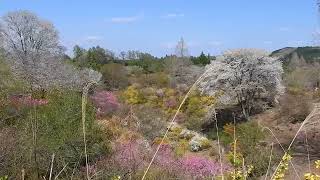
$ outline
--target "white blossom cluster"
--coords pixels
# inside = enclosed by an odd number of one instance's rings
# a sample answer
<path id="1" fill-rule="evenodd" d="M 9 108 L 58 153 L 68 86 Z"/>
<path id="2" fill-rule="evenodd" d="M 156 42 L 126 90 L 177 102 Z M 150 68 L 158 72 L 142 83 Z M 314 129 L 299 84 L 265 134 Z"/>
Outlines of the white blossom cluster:
<path id="1" fill-rule="evenodd" d="M 64 88 L 81 90 L 83 85 L 90 82 L 97 82 L 101 79 L 102 75 L 94 70 L 84 69 L 80 70 L 64 62 L 63 59 L 64 48 L 60 45 L 58 32 L 50 22 L 41 19 L 31 12 L 25 11 L 16 11 L 14 12 L 10 12 L 3 16 L 0 22 L 0 45 L 2 49 L 4 49 L 6 57 L 13 70 L 14 74 L 28 82 L 33 89 Z"/>
<path id="2" fill-rule="evenodd" d="M 206 67 L 206 73 L 203 79 L 199 84 L 199 88 L 202 92 L 210 95 L 214 95 L 217 93 L 223 93 L 220 99 L 223 104 L 239 104 L 250 111 L 255 100 L 263 98 L 268 98 L 273 101 L 276 100 L 276 97 L 283 92 L 284 88 L 282 84 L 282 72 L 283 74 L 282 64 L 278 59 L 271 57 L 265 51 L 254 49 L 239 49 L 226 52 L 208 65 Z"/>

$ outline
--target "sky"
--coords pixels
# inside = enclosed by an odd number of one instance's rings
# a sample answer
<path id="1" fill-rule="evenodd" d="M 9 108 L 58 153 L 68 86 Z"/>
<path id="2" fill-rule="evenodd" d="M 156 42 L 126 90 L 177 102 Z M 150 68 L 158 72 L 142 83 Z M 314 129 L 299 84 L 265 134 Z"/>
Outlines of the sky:
<path id="1" fill-rule="evenodd" d="M 72 53 L 72 47 L 77 44 L 85 48 L 98 45 L 116 52 L 131 50 L 137 50 L 150 53 L 157 56 L 161 56 L 174 53 L 175 45 L 182 36 L 187 43 L 190 55 L 198 55 L 201 51 L 215 55 L 229 49 L 240 48 L 260 48 L 270 51 L 290 46 L 305 46 L 314 44 L 314 34 L 317 30 L 319 25 L 319 17 L 316 6 L 316 0 L 197 0 L 45 0 L 0 0 L 0 16 L 5 15 L 8 11 L 27 10 L 34 12 L 41 18 L 51 21 L 59 31 L 62 44 L 68 49 L 68 53 Z"/>

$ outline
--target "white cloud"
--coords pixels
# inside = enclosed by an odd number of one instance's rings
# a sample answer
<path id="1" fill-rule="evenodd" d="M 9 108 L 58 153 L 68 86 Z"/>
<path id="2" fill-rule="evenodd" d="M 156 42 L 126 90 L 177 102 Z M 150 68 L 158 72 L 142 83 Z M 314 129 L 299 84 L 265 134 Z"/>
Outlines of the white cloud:
<path id="1" fill-rule="evenodd" d="M 183 17 L 186 15 L 182 13 L 168 13 L 168 14 L 161 16 L 161 18 L 165 18 L 167 19 L 174 18 Z"/>

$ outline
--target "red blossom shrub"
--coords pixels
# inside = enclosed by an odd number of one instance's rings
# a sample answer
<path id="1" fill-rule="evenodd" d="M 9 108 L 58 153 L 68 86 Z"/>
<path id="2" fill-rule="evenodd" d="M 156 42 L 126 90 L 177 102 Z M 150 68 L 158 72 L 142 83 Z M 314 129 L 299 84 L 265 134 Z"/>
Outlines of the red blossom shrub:
<path id="1" fill-rule="evenodd" d="M 108 91 L 97 91 L 91 96 L 91 100 L 92 100 L 97 109 L 97 116 L 102 116 L 110 113 L 117 110 L 118 109 L 120 105 L 117 98 L 112 92 Z"/>

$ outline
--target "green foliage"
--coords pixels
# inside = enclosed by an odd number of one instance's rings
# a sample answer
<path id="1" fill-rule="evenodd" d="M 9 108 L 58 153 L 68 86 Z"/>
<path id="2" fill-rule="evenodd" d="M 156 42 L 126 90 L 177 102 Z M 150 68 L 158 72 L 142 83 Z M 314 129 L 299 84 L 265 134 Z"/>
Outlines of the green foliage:
<path id="1" fill-rule="evenodd" d="M 9 96 L 13 94 L 18 94 L 24 91 L 25 83 L 24 83 L 19 80 L 15 78 L 11 72 L 9 67 L 0 56 L 0 126 L 4 125 L 2 124 L 4 123 L 8 124 L 12 124 L 17 116 L 18 116 L 24 112 L 21 111 L 19 112 L 14 109 L 11 105 L 10 101 Z"/>
<path id="2" fill-rule="evenodd" d="M 144 73 L 151 73 L 160 72 L 164 70 L 164 65 L 163 61 L 155 59 L 156 58 L 150 55 L 143 55 L 137 60 L 130 60 L 126 62 L 128 66 L 137 66 L 143 69 L 144 71 Z"/>
<path id="3" fill-rule="evenodd" d="M 246 156 L 251 153 L 253 153 L 253 151 L 259 142 L 264 139 L 265 136 L 260 126 L 255 122 L 249 121 L 251 122 L 242 123 L 236 126 L 236 137 L 239 143 L 239 147 L 244 156 Z"/>
<path id="4" fill-rule="evenodd" d="M 84 67 L 91 68 L 95 70 L 99 70 L 103 65 L 108 63 L 114 60 L 115 58 L 113 52 L 110 51 L 102 48 L 100 46 L 92 47 L 87 50 L 80 47 L 81 46 L 76 45 L 73 50 L 74 54 L 74 57 L 72 61 L 74 63 L 78 66 L 80 67 Z"/>
<path id="5" fill-rule="evenodd" d="M 254 167 L 251 173 L 255 177 L 259 177 L 265 173 L 268 167 L 269 158 L 270 152 L 270 148 L 264 146 L 260 146 L 260 141 L 262 141 L 265 137 L 261 128 L 256 122 L 251 121 L 243 123 L 236 126 L 236 144 L 234 144 L 233 133 L 234 135 L 233 124 L 229 124 L 224 126 L 224 130 L 221 135 L 220 140 L 226 144 L 228 143 L 231 144 L 232 150 L 228 155 L 229 160 L 233 160 L 233 149 L 236 148 L 236 164 L 233 165 L 237 167 L 242 163 L 242 156 L 247 166 L 248 165 L 253 165 Z"/>
<path id="6" fill-rule="evenodd" d="M 10 70 L 10 67 L 6 64 L 4 59 L 0 56 L 0 94 L 0 98 L 5 96 L 9 93 L 11 92 L 20 91 L 23 89 L 23 85 L 24 85 L 22 82 L 15 78 Z"/>
<path id="7" fill-rule="evenodd" d="M 191 62 L 192 60 L 193 64 L 197 65 L 201 65 L 206 66 L 204 65 L 210 64 L 211 58 L 209 54 L 206 56 L 202 51 L 199 57 L 191 57 Z"/>
<path id="8" fill-rule="evenodd" d="M 8 176 L 7 175 L 5 176 L 0 176 L 0 180 L 8 180 Z"/>
<path id="9" fill-rule="evenodd" d="M 175 155 L 180 157 L 184 155 L 185 155 L 185 153 L 189 151 L 189 144 L 188 140 L 184 139 L 179 139 L 179 140 L 174 150 L 175 154 Z"/>
<path id="10" fill-rule="evenodd" d="M 191 94 L 185 103 L 183 107 L 183 111 L 187 116 L 188 118 L 186 124 L 187 122 L 187 127 L 190 129 L 196 130 L 200 130 L 201 129 L 201 125 L 205 122 L 204 121 L 203 119 L 208 112 L 208 108 L 214 104 L 215 102 L 215 98 L 211 96 L 204 96 L 199 94 L 201 93 L 197 92 L 193 92 L 195 93 Z"/>
<path id="11" fill-rule="evenodd" d="M 86 53 L 86 50 L 82 48 L 78 45 L 75 45 L 73 49 L 74 57 L 75 59 L 80 57 Z"/>
<path id="12" fill-rule="evenodd" d="M 13 157 L 12 158 L 19 162 L 19 166 L 25 166 L 27 174 L 34 177 L 36 174 L 45 175 L 51 158 L 52 154 L 56 156 L 55 160 L 54 173 L 60 171 L 67 163 L 66 171 L 72 171 L 72 169 L 84 165 L 85 160 L 83 152 L 84 148 L 81 118 L 81 95 L 73 92 L 58 92 L 50 92 L 47 96 L 48 104 L 36 107 L 31 107 L 24 120 L 22 120 L 17 124 L 18 142 L 19 145 L 16 150 L 17 152 L 12 152 Z M 108 152 L 108 137 L 111 136 L 107 132 L 103 132 L 95 125 L 95 111 L 92 105 L 89 103 L 86 114 L 87 151 L 91 161 L 92 161 Z"/>
<path id="13" fill-rule="evenodd" d="M 167 74 L 163 72 L 155 72 L 157 73 L 146 74 L 142 74 L 138 75 L 134 81 L 134 82 L 139 84 L 145 87 L 151 87 L 164 88 L 169 86 L 169 78 Z"/>
<path id="14" fill-rule="evenodd" d="M 307 63 L 311 62 L 309 63 L 319 62 L 319 58 L 318 58 L 320 55 L 320 49 L 317 47 L 298 47 L 296 51 L 300 56 L 304 56 L 303 57 L 306 61 Z"/>

